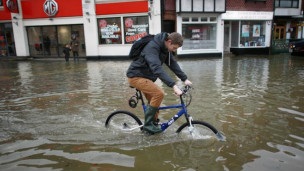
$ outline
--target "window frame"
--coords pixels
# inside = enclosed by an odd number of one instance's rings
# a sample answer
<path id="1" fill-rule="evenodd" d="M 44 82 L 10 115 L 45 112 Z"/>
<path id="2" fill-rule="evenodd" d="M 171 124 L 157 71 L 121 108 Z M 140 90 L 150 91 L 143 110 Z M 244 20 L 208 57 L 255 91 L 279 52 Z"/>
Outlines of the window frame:
<path id="1" fill-rule="evenodd" d="M 299 2 L 301 1 L 298 0 L 275 0 L 274 4 L 275 8 L 295 8 L 299 8 Z M 281 5 L 281 2 L 283 1 L 287 1 L 291 2 L 290 6 L 285 6 Z M 294 7 L 293 6 L 296 1 L 297 3 L 298 4 Z"/>
<path id="2" fill-rule="evenodd" d="M 182 20 L 181 25 L 182 31 L 181 29 L 184 39 L 184 43 L 182 47 L 183 52 L 184 51 L 203 50 L 213 50 L 217 48 L 216 42 L 217 40 L 217 33 L 218 26 L 217 24 L 218 16 L 182 16 Z M 201 31 L 197 32 L 197 29 L 193 29 L 192 32 L 192 36 L 190 37 L 187 36 L 187 39 L 185 36 L 189 34 L 185 32 L 189 30 L 184 30 L 184 27 L 188 27 L 186 25 L 189 27 L 193 26 L 198 25 L 198 28 L 205 28 L 203 32 Z M 213 47 L 208 46 L 198 45 L 199 44 L 207 41 L 215 41 L 215 43 L 211 46 Z M 213 34 L 207 34 L 207 38 L 206 36 L 205 38 L 206 34 L 205 32 L 209 33 L 209 31 L 213 31 L 212 30 L 216 32 Z M 209 39 L 208 40 L 208 36 L 210 36 Z M 192 48 L 192 45 L 196 45 L 194 46 Z M 187 47 L 187 43 L 189 43 L 188 45 Z M 205 47 L 207 48 L 202 48 Z"/>

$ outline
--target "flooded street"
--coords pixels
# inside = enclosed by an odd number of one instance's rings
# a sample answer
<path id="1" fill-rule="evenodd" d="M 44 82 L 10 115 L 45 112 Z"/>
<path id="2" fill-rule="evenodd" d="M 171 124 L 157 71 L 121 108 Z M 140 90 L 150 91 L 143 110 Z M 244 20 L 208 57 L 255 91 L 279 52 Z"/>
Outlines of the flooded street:
<path id="1" fill-rule="evenodd" d="M 182 59 L 178 61 L 194 85 L 192 102 L 188 109 L 190 114 L 197 120 L 203 120 L 212 124 L 226 136 L 226 142 L 221 142 L 211 138 L 195 139 L 182 139 L 174 132 L 185 121 L 182 117 L 163 133 L 151 136 L 136 132 L 123 133 L 110 131 L 104 127 L 106 117 L 113 111 L 122 109 L 134 112 L 142 119 L 144 118 L 139 105 L 136 109 L 131 109 L 128 105 L 128 99 L 134 94 L 134 90 L 129 88 L 125 73 L 131 61 L 83 61 L 66 63 L 62 60 L 4 61 L 0 61 L 0 171 L 126 171 L 130 170 L 135 171 L 236 171 L 240 170 L 249 171 L 302 171 L 304 159 L 304 58 L 285 55 L 274 56 L 247 56 L 200 59 Z M 179 100 L 172 94 L 173 90 L 159 81 L 157 83 L 165 89 L 166 95 L 163 105 L 176 104 Z M 160 116 L 161 120 L 169 120 L 176 111 L 165 110 Z"/>

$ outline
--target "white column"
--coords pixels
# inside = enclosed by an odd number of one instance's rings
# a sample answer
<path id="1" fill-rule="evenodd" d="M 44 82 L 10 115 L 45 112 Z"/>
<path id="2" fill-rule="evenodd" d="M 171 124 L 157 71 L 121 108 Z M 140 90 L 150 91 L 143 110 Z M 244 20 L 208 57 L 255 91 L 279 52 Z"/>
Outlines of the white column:
<path id="1" fill-rule="evenodd" d="M 153 0 L 153 1 L 152 5 L 149 0 L 150 6 L 149 11 L 150 9 L 150 15 L 152 17 L 148 19 L 150 19 L 149 26 L 150 30 L 148 31 L 152 34 L 156 34 L 161 32 L 161 0 Z"/>
<path id="2" fill-rule="evenodd" d="M 95 4 L 94 0 L 82 0 L 83 10 L 83 17 L 84 23 L 83 21 L 84 27 L 85 42 L 86 54 L 88 56 L 98 56 L 98 44 L 99 46 L 98 39 L 98 33 L 99 31 L 97 25 L 98 24 L 96 19 Z"/>
<path id="3" fill-rule="evenodd" d="M 30 55 L 29 52 L 28 38 L 27 36 L 26 29 L 22 20 L 23 16 L 22 15 L 22 11 L 21 4 L 20 0 L 18 0 L 19 14 L 15 13 L 11 13 L 12 22 L 14 37 L 15 46 L 16 52 L 16 56 L 28 56 Z"/>

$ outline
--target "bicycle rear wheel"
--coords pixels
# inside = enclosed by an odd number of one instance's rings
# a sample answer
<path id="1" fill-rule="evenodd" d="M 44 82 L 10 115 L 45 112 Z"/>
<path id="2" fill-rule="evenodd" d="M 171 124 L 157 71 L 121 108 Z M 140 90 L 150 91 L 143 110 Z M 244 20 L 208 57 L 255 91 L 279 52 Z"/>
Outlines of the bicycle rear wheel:
<path id="1" fill-rule="evenodd" d="M 193 138 L 198 139 L 206 139 L 208 138 L 215 137 L 219 140 L 221 141 L 225 141 L 226 137 L 215 128 L 215 127 L 208 123 L 203 121 L 195 121 L 195 120 L 191 122 L 192 124 L 192 128 L 189 124 L 189 123 L 185 123 L 179 127 L 176 133 L 187 135 Z"/>
<path id="2" fill-rule="evenodd" d="M 119 110 L 121 111 L 116 111 L 110 114 L 107 118 L 105 124 L 106 127 L 110 129 L 115 129 L 127 131 L 137 130 L 135 129 L 142 130 L 143 125 L 140 119 L 134 114 L 130 112 Z"/>

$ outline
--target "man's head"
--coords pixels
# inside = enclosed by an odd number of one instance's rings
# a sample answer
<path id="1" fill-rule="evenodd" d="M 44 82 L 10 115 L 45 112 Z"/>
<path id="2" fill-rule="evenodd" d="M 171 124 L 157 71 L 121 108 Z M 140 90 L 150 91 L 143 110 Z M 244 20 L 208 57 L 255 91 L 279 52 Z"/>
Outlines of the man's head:
<path id="1" fill-rule="evenodd" d="M 167 40 L 166 38 L 165 44 L 168 50 L 172 52 L 174 52 L 180 47 L 183 45 L 183 37 L 181 36 L 182 35 L 176 32 L 172 32 L 174 33 L 168 34 Z"/>

